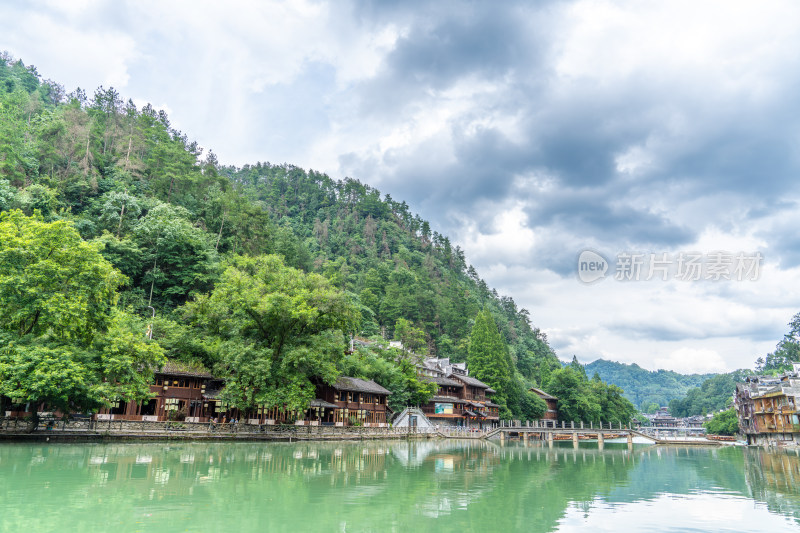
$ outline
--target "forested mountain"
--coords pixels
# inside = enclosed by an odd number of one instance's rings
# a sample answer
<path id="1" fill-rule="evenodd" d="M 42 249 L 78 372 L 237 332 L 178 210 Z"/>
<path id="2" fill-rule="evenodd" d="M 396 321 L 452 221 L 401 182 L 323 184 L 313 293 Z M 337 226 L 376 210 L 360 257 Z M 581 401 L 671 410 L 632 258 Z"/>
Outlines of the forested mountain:
<path id="1" fill-rule="evenodd" d="M 752 370 L 738 370 L 730 373 L 716 375 L 706 380 L 698 387 L 690 389 L 685 397 L 673 399 L 669 403 L 669 409 L 672 416 L 682 417 L 712 413 L 722 410 L 732 404 L 736 383 L 741 382 L 749 375 L 754 375 Z"/>
<path id="2" fill-rule="evenodd" d="M 109 316 L 123 313 L 132 327 L 155 314 L 150 337 L 168 357 L 203 365 L 228 378 L 228 401 L 243 407 L 284 404 L 300 408 L 314 390 L 310 378 L 334 379 L 339 371 L 381 381 L 402 401 L 414 402 L 432 393 L 429 386 L 416 380 L 413 365 L 402 364 L 405 357 L 375 345 L 343 356 L 346 336 L 353 334 L 378 339 L 402 338 L 420 353 L 466 361 L 476 317 L 481 313 L 498 328 L 495 361 L 503 361 L 504 375 L 486 381 L 500 391 L 504 416 L 534 416 L 542 406 L 526 390 L 531 384 L 546 386 L 549 374 L 560 366 L 544 335 L 533 326 L 531 316 L 510 297 L 497 295 L 465 260 L 465 253 L 410 210 L 408 205 L 354 179 L 337 180 L 287 164 L 258 163 L 240 168 L 225 166 L 171 126 L 166 114 L 147 105 L 139 109 L 112 89 L 98 88 L 91 97 L 79 89 L 69 95 L 55 82 L 43 81 L 35 69 L 5 55 L 0 58 L 0 209 L 6 229 L 34 240 L 37 224 L 60 223 L 70 240 L 73 232 L 121 273 L 112 290 L 115 306 L 104 311 Z M 56 351 L 67 365 L 73 362 L 74 335 L 53 338 L 52 329 L 26 330 L 25 320 L 38 321 L 45 305 L 33 297 L 29 307 L 13 315 L 23 322 L 3 335 L 18 335 L 25 343 Z M 40 286 L 21 286 L 31 281 L 6 276 L 8 299 L 21 290 L 35 296 Z M 0 376 L 11 389 L 0 390 L 5 396 L 38 400 L 30 390 L 11 387 L 0 360 Z M 93 338 L 107 334 L 104 326 L 76 345 L 81 351 L 94 350 Z M 21 240 L 18 248 L 0 254 L 12 264 L 26 247 Z M 29 267 L 48 262 L 47 256 L 26 255 Z M 62 291 L 52 305 L 68 306 L 70 294 Z M 107 392 L 95 392 L 94 404 L 112 401 Z M 54 325 L 67 315 L 48 307 Z M 16 380 L 37 379 L 33 366 L 29 375 Z M 109 376 L 92 374 L 101 383 Z"/>
<path id="3" fill-rule="evenodd" d="M 627 364 L 599 359 L 586 365 L 586 371 L 590 376 L 596 372 L 603 381 L 616 385 L 624 390 L 624 396 L 628 399 L 643 412 L 652 413 L 660 407 L 669 405 L 670 401 L 683 398 L 691 388 L 698 387 L 716 374 L 694 374 L 686 375 L 666 370 L 648 371 L 635 364 Z"/>

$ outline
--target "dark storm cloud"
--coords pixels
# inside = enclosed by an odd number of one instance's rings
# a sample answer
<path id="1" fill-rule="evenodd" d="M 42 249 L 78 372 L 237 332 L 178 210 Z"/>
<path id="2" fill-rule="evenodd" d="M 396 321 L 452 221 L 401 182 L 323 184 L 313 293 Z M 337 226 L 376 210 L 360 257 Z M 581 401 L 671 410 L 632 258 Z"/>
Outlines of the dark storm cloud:
<path id="1" fill-rule="evenodd" d="M 552 194 L 546 194 L 542 199 L 531 199 L 532 206 L 527 210 L 531 225 L 540 228 L 551 226 L 557 226 L 576 235 L 590 235 L 602 241 L 631 245 L 646 245 L 671 247 L 688 243 L 696 236 L 694 232 L 671 221 L 665 215 L 648 212 L 622 203 L 610 193 L 599 190 L 560 190 Z"/>
<path id="2" fill-rule="evenodd" d="M 548 30 L 544 24 L 537 26 L 537 11 L 510 4 L 501 7 L 486 3 L 452 5 L 451 9 L 437 9 L 435 14 L 428 16 L 426 11 L 414 17 L 407 34 L 399 38 L 394 48 L 385 58 L 380 74 L 362 86 L 360 97 L 362 112 L 369 114 L 390 114 L 416 101 L 429 99 L 432 92 L 447 90 L 467 76 L 480 80 L 498 80 L 521 68 L 536 70 L 544 55 Z"/>

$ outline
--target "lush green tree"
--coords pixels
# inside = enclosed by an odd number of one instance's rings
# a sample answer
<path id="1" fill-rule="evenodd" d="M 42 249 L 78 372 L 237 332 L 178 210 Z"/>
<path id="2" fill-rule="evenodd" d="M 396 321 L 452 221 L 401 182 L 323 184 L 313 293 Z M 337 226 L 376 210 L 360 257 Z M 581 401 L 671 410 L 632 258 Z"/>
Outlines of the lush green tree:
<path id="1" fill-rule="evenodd" d="M 487 309 L 477 314 L 470 338 L 469 350 L 467 362 L 471 375 L 489 385 L 496 391 L 495 400 L 502 408 L 507 408 L 507 397 L 513 376 L 512 369 L 509 365 L 508 349 L 500 335 L 493 317 Z"/>
<path id="2" fill-rule="evenodd" d="M 570 366 L 555 370 L 550 376 L 547 386 L 547 392 L 558 398 L 558 415 L 560 420 L 571 421 L 592 421 L 599 422 L 601 418 L 601 406 L 593 399 L 586 380 L 583 375 Z"/>
<path id="3" fill-rule="evenodd" d="M 117 400 L 140 400 L 148 397 L 153 368 L 163 363 L 162 349 L 155 343 L 147 342 L 142 325 L 115 308 L 116 290 L 125 279 L 101 254 L 98 243 L 85 243 L 71 224 L 61 221 L 46 223 L 40 218 L 24 216 L 19 210 L 0 213 L 0 342 L 4 346 L 0 353 L 0 395 L 9 396 L 16 404 L 28 404 L 34 411 L 32 429 L 37 423 L 36 409 L 41 406 L 66 413 L 76 410 L 92 410 Z"/>
<path id="4" fill-rule="evenodd" d="M 690 389 L 684 398 L 674 399 L 669 402 L 669 410 L 672 415 L 678 417 L 684 417 L 704 414 L 721 410 L 729 407 L 733 400 L 736 383 L 744 380 L 748 375 L 752 375 L 752 370 L 738 370 L 733 372 L 714 376 L 704 381 L 701 386 Z"/>
<path id="5" fill-rule="evenodd" d="M 735 409 L 732 408 L 724 411 L 715 413 L 712 419 L 705 423 L 704 426 L 709 434 L 724 435 L 734 435 L 739 432 L 738 417 Z"/>
<path id="6" fill-rule="evenodd" d="M 148 305 L 153 300 L 171 305 L 176 305 L 184 302 L 193 294 L 208 290 L 216 278 L 218 259 L 208 235 L 191 224 L 188 211 L 182 208 L 165 204 L 159 202 L 148 211 L 147 215 L 141 218 L 133 229 L 134 238 L 143 253 L 143 266 L 147 269 L 142 277 L 143 288 L 148 291 Z"/>
<path id="7" fill-rule="evenodd" d="M 332 287 L 326 279 L 317 274 L 307 274 L 286 265 L 278 255 L 254 257 L 235 256 L 228 260 L 225 270 L 215 288 L 209 295 L 201 295 L 185 306 L 185 316 L 195 327 L 194 334 L 203 336 L 206 348 L 217 362 L 216 370 L 226 378 L 225 398 L 232 404 L 241 408 L 284 405 L 291 409 L 303 409 L 314 396 L 314 380 L 333 383 L 338 375 L 337 365 L 347 346 L 344 334 L 355 330 L 359 319 L 357 309 L 347 294 Z"/>
<path id="8" fill-rule="evenodd" d="M 776 374 L 786 372 L 792 369 L 792 363 L 796 362 L 800 362 L 800 313 L 794 315 L 789 324 L 789 331 L 777 345 L 775 350 L 771 353 L 767 354 L 765 358 L 759 358 L 756 362 L 756 370 L 761 373 Z"/>
<path id="9" fill-rule="evenodd" d="M 425 338 L 425 334 L 423 330 L 414 326 L 406 319 L 400 317 L 395 324 L 394 332 L 395 340 L 399 340 L 403 346 L 403 351 L 407 350 L 413 353 L 419 353 L 419 350 L 424 347 L 426 343 Z"/>
<path id="10" fill-rule="evenodd" d="M 96 332 L 106 330 L 116 298 L 116 290 L 124 281 L 124 276 L 102 257 L 99 244 L 84 242 L 69 222 L 63 221 L 48 223 L 37 217 L 28 217 L 19 211 L 0 213 L 0 320 L 4 329 L 16 332 L 18 336 L 51 334 L 59 338 L 80 339 L 89 343 Z"/>

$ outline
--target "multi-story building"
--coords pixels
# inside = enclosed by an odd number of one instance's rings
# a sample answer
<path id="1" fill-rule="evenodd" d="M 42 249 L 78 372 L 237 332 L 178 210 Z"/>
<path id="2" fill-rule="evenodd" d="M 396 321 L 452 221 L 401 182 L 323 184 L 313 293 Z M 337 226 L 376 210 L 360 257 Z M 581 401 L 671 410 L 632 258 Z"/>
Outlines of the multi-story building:
<path id="1" fill-rule="evenodd" d="M 792 371 L 780 376 L 750 376 L 742 383 L 737 384 L 734 400 L 734 404 L 738 414 L 740 430 L 746 437 L 749 444 L 773 444 L 800 443 L 800 370 L 800 363 L 795 363 Z"/>
<path id="2" fill-rule="evenodd" d="M 483 428 L 496 427 L 499 422 L 499 405 L 491 401 L 491 396 L 496 393 L 491 387 L 477 379 L 468 375 L 468 371 L 465 363 L 452 363 L 446 358 L 441 359 L 427 358 L 419 367 L 419 373 L 430 381 L 438 385 L 438 390 L 430 401 L 420 409 L 433 423 L 448 426 Z"/>

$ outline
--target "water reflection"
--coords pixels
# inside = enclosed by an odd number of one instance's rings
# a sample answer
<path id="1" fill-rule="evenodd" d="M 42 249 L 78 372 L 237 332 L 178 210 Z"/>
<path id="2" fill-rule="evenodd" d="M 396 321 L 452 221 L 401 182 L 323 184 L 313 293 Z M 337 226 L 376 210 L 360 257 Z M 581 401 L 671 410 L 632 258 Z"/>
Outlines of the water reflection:
<path id="1" fill-rule="evenodd" d="M 415 528 L 427 531 L 527 530 L 550 531 L 588 527 L 603 528 L 601 518 L 614 511 L 644 523 L 659 516 L 665 529 L 705 530 L 731 526 L 728 512 L 714 514 L 713 509 L 747 502 L 752 508 L 748 516 L 778 528 L 788 520 L 800 519 L 800 501 L 794 480 L 800 479 L 800 456 L 793 454 L 731 448 L 668 448 L 607 443 L 602 451 L 593 444 L 500 443 L 480 441 L 428 441 L 211 444 L 207 443 L 79 445 L 0 445 L 0 530 L 50 531 L 56 529 L 91 531 L 252 531 L 407 531 Z M 668 511 L 669 505 L 685 508 L 683 516 Z M 702 521 L 691 513 L 706 508 Z M 658 522 L 649 526 L 658 532 Z"/>

